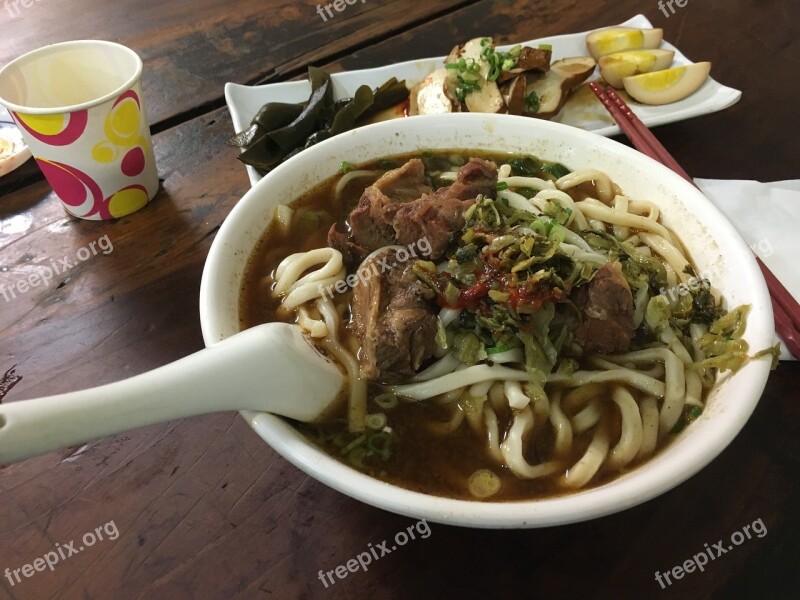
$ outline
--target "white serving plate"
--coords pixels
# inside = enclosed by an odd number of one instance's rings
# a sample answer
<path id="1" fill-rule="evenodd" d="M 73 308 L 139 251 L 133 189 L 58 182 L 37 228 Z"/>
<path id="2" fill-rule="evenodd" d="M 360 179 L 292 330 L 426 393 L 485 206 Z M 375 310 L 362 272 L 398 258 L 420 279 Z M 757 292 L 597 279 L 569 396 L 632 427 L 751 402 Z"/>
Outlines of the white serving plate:
<path id="1" fill-rule="evenodd" d="M 663 106 L 646 106 L 632 103 L 633 112 L 649 127 L 675 122 L 722 110 L 736 103 L 742 92 L 722 85 L 710 77 L 699 90 L 684 100 Z M 252 86 L 229 83 L 225 84 L 225 96 L 236 132 L 246 129 L 257 112 L 266 102 L 287 102 L 294 103 L 306 101 L 310 94 L 310 83 L 305 80 Z M 336 73 L 331 76 L 336 99 L 352 96 L 358 87 L 365 84 L 375 88 L 392 77 L 406 81 L 409 86 L 417 83 L 433 70 L 442 66 L 445 56 L 398 63 L 381 67 Z M 554 120 L 585 129 L 607 137 L 621 132 L 598 102 L 594 110 L 570 109 L 570 103 Z M 552 44 L 554 60 L 567 57 L 588 55 L 585 42 L 587 31 L 520 42 L 524 45 L 536 46 L 541 43 Z M 649 19 L 638 14 L 620 25 L 641 28 L 652 28 Z M 675 50 L 674 65 L 678 66 L 693 63 L 669 42 L 662 42 L 661 48 Z M 255 169 L 247 166 L 251 186 L 262 178 Z M 506 51 L 514 45 L 498 47 Z M 597 72 L 590 80 L 599 78 Z M 453 44 L 464 40 L 454 40 Z"/>
<path id="2" fill-rule="evenodd" d="M 0 177 L 1 177 L 19 167 L 31 157 L 31 151 L 24 141 L 21 133 L 12 119 L 8 111 L 5 107 L 0 106 Z M 8 152 L 3 152 L 3 147 L 8 147 Z"/>

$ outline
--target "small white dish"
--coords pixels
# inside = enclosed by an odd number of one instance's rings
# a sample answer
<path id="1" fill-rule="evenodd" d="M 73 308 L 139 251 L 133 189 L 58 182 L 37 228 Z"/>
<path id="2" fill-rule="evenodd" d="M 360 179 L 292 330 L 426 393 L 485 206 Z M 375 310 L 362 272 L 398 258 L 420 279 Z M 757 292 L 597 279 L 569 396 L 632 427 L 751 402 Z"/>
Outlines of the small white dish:
<path id="1" fill-rule="evenodd" d="M 0 106 L 0 178 L 19 167 L 31 157 L 31 151 L 24 141 L 21 133 L 12 119 L 8 110 L 4 107 Z"/>
<path id="2" fill-rule="evenodd" d="M 574 127 L 524 117 L 461 113 L 389 121 L 358 128 L 317 144 L 275 168 L 236 204 L 215 238 L 204 269 L 200 292 L 201 328 L 207 346 L 239 332 L 239 296 L 247 263 L 279 204 L 287 204 L 337 172 L 343 159 L 356 164 L 386 156 L 416 152 L 425 149 L 469 149 L 534 155 L 563 163 L 572 169 L 595 168 L 606 172 L 632 199 L 646 199 L 660 208 L 664 224 L 678 234 L 699 272 L 721 291 L 729 305 L 751 304 L 745 336 L 753 353 L 774 344 L 774 322 L 767 288 L 751 251 L 730 223 L 699 190 L 663 165 L 620 143 Z M 662 494 L 701 470 L 730 443 L 749 419 L 764 389 L 770 369 L 769 357 L 750 362 L 734 375 L 727 374 L 710 393 L 704 413 L 648 462 L 605 484 L 560 497 L 504 503 L 457 500 L 418 493 L 374 479 L 328 456 L 285 420 L 265 413 L 243 412 L 243 417 L 271 447 L 310 476 L 358 500 L 390 511 L 435 522 L 481 528 L 519 528 L 542 527 L 586 520 L 621 511 Z"/>
<path id="3" fill-rule="evenodd" d="M 699 90 L 684 100 L 663 106 L 647 106 L 631 103 L 633 111 L 649 127 L 675 122 L 722 110 L 736 103 L 742 92 L 722 85 L 710 77 Z M 305 80 L 252 86 L 229 83 L 225 84 L 225 96 L 236 133 L 246 129 L 254 115 L 266 102 L 285 102 L 296 103 L 306 101 L 310 93 L 310 83 Z M 417 83 L 433 70 L 442 66 L 445 56 L 398 63 L 381 67 L 331 74 L 335 98 L 352 96 L 358 87 L 365 84 L 375 89 L 391 77 L 406 81 L 408 85 Z M 587 109 L 585 103 L 569 104 L 554 120 L 607 136 L 619 134 L 620 130 L 611 120 L 602 105 L 595 103 Z M 552 44 L 554 60 L 567 57 L 588 55 L 585 41 L 588 31 L 537 39 L 521 43 L 533 46 L 543 43 Z M 674 67 L 693 63 L 674 46 L 664 41 L 660 47 L 675 51 Z M 620 25 L 641 28 L 651 28 L 652 24 L 642 15 L 637 15 Z M 247 169 L 252 186 L 262 178 L 256 170 L 248 165 Z M 507 51 L 511 45 L 499 47 Z M 590 93 L 586 87 L 581 92 Z"/>

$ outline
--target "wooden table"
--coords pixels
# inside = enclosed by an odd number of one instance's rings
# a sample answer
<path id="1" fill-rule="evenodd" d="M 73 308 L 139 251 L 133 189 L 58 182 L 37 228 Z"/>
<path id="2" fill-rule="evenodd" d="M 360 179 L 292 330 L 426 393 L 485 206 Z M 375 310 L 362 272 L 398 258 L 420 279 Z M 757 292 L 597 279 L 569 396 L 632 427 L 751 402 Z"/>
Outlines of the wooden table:
<path id="1" fill-rule="evenodd" d="M 800 546 L 800 365 L 784 362 L 772 375 L 757 410 L 739 436 L 709 467 L 677 488 L 632 510 L 585 523 L 538 530 L 482 531 L 431 524 L 431 533 L 326 589 L 318 576 L 415 523 L 349 499 L 304 475 L 272 451 L 235 413 L 223 413 L 155 426 L 0 468 L 0 598 L 446 598 L 539 597 L 562 598 L 797 598 L 800 576 L 796 564 Z M 308 63 L 339 71 L 446 53 L 454 42 L 493 33 L 502 43 L 614 24 L 642 12 L 691 58 L 712 60 L 716 79 L 744 91 L 742 102 L 723 112 L 658 128 L 658 136 L 690 173 L 703 177 L 772 180 L 797 178 L 800 5 L 786 1 L 728 0 L 724 3 L 696 0 L 660 10 L 657 2 L 446 0 L 431 2 L 361 0 L 323 22 L 312 1 L 186 0 L 95 2 L 91 0 L 50 0 L 0 9 L 3 35 L 0 64 L 36 46 L 67 39 L 102 38 L 123 42 L 145 58 L 144 84 L 163 189 L 151 206 L 118 222 L 96 223 L 68 218 L 36 169 L 30 164 L 0 182 L 0 283 L 16 282 L 35 265 L 69 255 L 107 234 L 114 251 L 78 265 L 56 284 L 31 290 L 11 302 L 0 301 L 0 374 L 15 365 L 22 378 L 4 400 L 10 402 L 112 382 L 168 363 L 202 348 L 197 305 L 201 270 L 214 233 L 249 185 L 244 171 L 225 141 L 233 129 L 223 99 L 223 82 L 264 82 L 302 76 Z M 759 519 L 767 530 L 662 590 L 655 577 Z M 3 574 L 54 551 L 58 542 L 65 556 L 56 566 L 12 584 Z M 72 557 L 66 546 L 89 531 L 105 538 Z"/>

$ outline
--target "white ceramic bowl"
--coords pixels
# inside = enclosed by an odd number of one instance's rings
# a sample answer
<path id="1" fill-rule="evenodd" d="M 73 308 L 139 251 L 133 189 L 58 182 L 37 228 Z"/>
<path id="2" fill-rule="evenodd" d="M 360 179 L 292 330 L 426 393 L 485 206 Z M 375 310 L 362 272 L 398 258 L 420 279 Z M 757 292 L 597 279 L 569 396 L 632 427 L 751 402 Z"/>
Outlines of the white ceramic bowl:
<path id="1" fill-rule="evenodd" d="M 631 198 L 652 200 L 661 209 L 664 223 L 679 235 L 701 274 L 722 290 L 729 305 L 752 304 L 745 337 L 753 351 L 774 344 L 773 318 L 767 289 L 751 252 L 730 223 L 696 188 L 660 164 L 619 143 L 579 129 L 533 119 L 501 115 L 459 114 L 417 117 L 366 126 L 318 144 L 275 169 L 244 196 L 224 222 L 212 246 L 203 275 L 200 297 L 201 325 L 206 345 L 215 343 L 239 331 L 238 304 L 243 275 L 248 259 L 262 236 L 277 203 L 287 203 L 336 173 L 342 160 L 358 163 L 381 157 L 430 149 L 477 149 L 500 152 L 527 153 L 563 163 L 572 169 L 588 167 L 604 170 Z M 620 511 L 652 498 L 681 483 L 715 458 L 741 430 L 761 396 L 769 371 L 769 359 L 749 363 L 732 377 L 724 378 L 711 393 L 704 414 L 652 460 L 602 486 L 551 499 L 510 502 L 477 502 L 442 498 L 414 492 L 373 479 L 333 459 L 313 445 L 284 420 L 265 413 L 242 413 L 257 433 L 281 455 L 314 478 L 354 498 L 389 511 L 436 522 L 474 527 L 497 528 L 541 527 L 580 521 Z"/>

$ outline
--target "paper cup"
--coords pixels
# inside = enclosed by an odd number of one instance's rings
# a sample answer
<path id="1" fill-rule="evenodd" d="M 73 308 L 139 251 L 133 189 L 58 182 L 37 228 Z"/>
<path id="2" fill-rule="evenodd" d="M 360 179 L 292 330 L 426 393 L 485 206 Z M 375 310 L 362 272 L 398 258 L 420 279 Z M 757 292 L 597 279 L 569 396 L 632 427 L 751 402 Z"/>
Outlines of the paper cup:
<path id="1" fill-rule="evenodd" d="M 137 54 L 125 46 L 105 41 L 86 40 L 60 43 L 44 47 L 21 56 L 0 70 L 0 102 L 8 108 L 40 168 L 67 211 L 77 217 L 90 220 L 114 219 L 131 213 L 145 206 L 157 193 L 159 184 L 140 83 L 143 63 Z"/>

